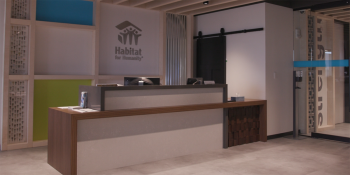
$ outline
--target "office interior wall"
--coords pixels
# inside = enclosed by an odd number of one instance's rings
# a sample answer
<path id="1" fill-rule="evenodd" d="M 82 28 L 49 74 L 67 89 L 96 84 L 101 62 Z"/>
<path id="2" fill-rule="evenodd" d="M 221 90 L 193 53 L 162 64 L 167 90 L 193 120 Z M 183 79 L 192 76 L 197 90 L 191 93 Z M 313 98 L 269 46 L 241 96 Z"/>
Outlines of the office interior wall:
<path id="1" fill-rule="evenodd" d="M 335 123 L 343 123 L 344 121 L 344 79 L 345 81 L 344 74 L 344 67 L 334 67 L 335 85 Z M 343 60 L 344 58 L 344 25 L 340 23 L 335 23 L 334 26 L 334 46 L 335 46 L 333 54 L 333 59 L 336 60 Z"/>
<path id="2" fill-rule="evenodd" d="M 4 57 L 4 41 L 5 23 L 5 9 L 6 5 L 5 1 L 0 1 L 0 111 L 3 111 L 3 104 L 2 106 L 3 98 L 3 73 L 4 67 L 3 69 Z M 2 137 L 2 114 L 4 113 L 0 112 L 0 149 L 1 151 Z"/>
<path id="3" fill-rule="evenodd" d="M 247 29 L 264 27 L 264 31 L 241 34 L 227 35 L 227 55 L 226 72 L 228 88 L 228 97 L 233 96 L 238 93 L 248 99 L 268 99 L 268 129 L 267 134 L 270 135 L 292 131 L 293 98 L 292 93 L 293 57 L 293 10 L 291 9 L 267 3 L 260 3 L 252 5 L 208 14 L 202 15 L 195 17 L 195 32 L 202 31 L 204 35 L 208 34 L 219 33 L 220 28 L 225 28 L 225 32 Z"/>
<path id="4" fill-rule="evenodd" d="M 248 99 L 266 99 L 265 78 L 265 31 L 257 31 L 259 32 L 243 33 L 241 34 L 227 35 L 226 58 L 227 62 L 226 65 L 226 81 L 228 85 L 228 96 L 231 97 L 238 93 Z M 195 17 L 195 21 L 196 35 L 199 31 L 203 31 L 203 35 L 220 33 L 220 28 L 224 28 L 226 32 L 248 29 L 265 27 L 265 3 L 261 3 L 253 5 L 202 15 Z M 194 46 L 194 52 L 197 50 Z"/>
<path id="5" fill-rule="evenodd" d="M 266 3 L 266 17 L 266 27 L 265 31 L 266 35 L 266 98 L 268 103 L 267 120 L 267 135 L 282 133 L 292 131 L 293 121 L 293 9 L 288 8 Z"/>
<path id="6" fill-rule="evenodd" d="M 35 71 L 35 75 L 92 75 L 92 69 L 94 38 L 94 32 L 86 30 L 80 30 L 61 28 L 57 28 L 42 26 L 37 26 L 36 29 Z"/>

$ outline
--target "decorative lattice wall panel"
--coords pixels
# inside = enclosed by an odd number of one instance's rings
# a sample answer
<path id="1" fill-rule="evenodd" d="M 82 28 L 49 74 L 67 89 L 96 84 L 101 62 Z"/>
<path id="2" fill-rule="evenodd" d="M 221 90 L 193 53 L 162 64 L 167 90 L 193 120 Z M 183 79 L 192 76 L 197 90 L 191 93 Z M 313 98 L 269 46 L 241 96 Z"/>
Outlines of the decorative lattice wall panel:
<path id="1" fill-rule="evenodd" d="M 10 81 L 9 84 L 9 101 L 8 122 L 8 142 L 9 144 L 13 143 L 17 143 L 26 142 L 27 132 L 26 133 L 27 127 L 27 117 L 26 113 L 27 107 L 27 81 Z"/>
<path id="2" fill-rule="evenodd" d="M 29 19 L 29 11 L 30 7 L 29 4 L 29 0 L 12 0 L 11 3 L 11 18 L 22 19 Z"/>
<path id="3" fill-rule="evenodd" d="M 248 106 L 250 107 L 229 108 L 228 112 L 229 120 L 228 124 L 229 147 L 248 143 L 255 142 L 260 140 L 260 135 L 259 130 L 260 126 L 260 122 L 259 118 L 260 114 L 260 106 Z"/>
<path id="4" fill-rule="evenodd" d="M 28 53 L 29 49 L 28 44 L 28 26 L 18 25 L 12 25 L 11 28 L 11 36 L 10 57 L 10 62 L 9 67 L 10 65 L 9 71 L 10 69 L 10 75 L 24 75 L 28 74 Z"/>
<path id="5" fill-rule="evenodd" d="M 314 132 L 315 130 L 315 102 L 316 97 L 315 96 L 315 70 L 317 69 L 309 67 L 311 68 L 308 68 L 308 98 L 308 122 L 309 132 Z M 309 14 L 308 19 L 308 61 L 310 61 L 315 60 L 314 51 L 314 16 L 310 16 Z"/>

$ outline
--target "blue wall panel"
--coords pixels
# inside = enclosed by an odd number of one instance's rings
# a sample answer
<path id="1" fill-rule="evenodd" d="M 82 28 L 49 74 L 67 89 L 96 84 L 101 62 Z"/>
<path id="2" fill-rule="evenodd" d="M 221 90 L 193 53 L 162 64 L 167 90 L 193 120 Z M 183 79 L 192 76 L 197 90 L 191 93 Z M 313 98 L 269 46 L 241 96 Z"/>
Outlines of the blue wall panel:
<path id="1" fill-rule="evenodd" d="M 315 61 L 294 61 L 294 67 L 348 67 L 349 65 L 349 60 L 319 60 Z"/>
<path id="2" fill-rule="evenodd" d="M 87 25 L 93 25 L 93 2 L 80 0 L 37 0 L 37 5 L 36 20 L 41 21 L 55 22 L 64 23 L 76 24 Z"/>

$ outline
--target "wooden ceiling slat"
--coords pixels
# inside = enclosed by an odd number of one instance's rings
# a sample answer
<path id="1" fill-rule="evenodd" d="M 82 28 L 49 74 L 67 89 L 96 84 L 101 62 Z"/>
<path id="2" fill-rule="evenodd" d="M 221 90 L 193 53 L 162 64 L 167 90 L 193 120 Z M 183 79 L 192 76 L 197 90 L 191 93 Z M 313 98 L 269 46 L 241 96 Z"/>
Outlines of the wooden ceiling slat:
<path id="1" fill-rule="evenodd" d="M 350 13 L 343 13 L 345 14 L 332 15 L 330 16 L 334 17 L 338 17 L 349 16 L 350 18 Z"/>
<path id="2" fill-rule="evenodd" d="M 238 0 L 212 0 L 208 3 L 210 4 L 205 5 L 201 3 L 200 4 L 196 4 L 180 8 L 172 10 L 173 11 L 168 11 L 171 13 L 177 13 L 179 14 L 191 11 L 200 9 L 209 7 L 213 6 L 227 3 L 236 1 Z"/>
<path id="3" fill-rule="evenodd" d="M 139 6 L 146 3 L 153 1 L 154 0 L 129 0 L 127 1 L 119 4 L 122 5 L 134 7 Z"/>
<path id="4" fill-rule="evenodd" d="M 179 8 L 195 4 L 204 2 L 204 0 L 184 0 L 182 1 L 181 1 L 170 4 L 156 8 L 156 10 L 167 11 L 168 11 Z"/>
<path id="5" fill-rule="evenodd" d="M 340 19 L 345 18 L 349 18 L 350 16 L 350 14 L 346 14 L 348 15 L 338 16 L 334 18 Z"/>
<path id="6" fill-rule="evenodd" d="M 323 12 L 327 12 L 339 10 L 343 9 L 350 8 L 350 5 L 346 5 L 348 6 L 344 6 L 332 8 L 325 9 L 317 10 L 315 11 L 321 13 Z"/>
<path id="7" fill-rule="evenodd" d="M 148 9 L 152 9 L 156 8 L 170 4 L 180 1 L 182 0 L 155 0 L 153 1 L 142 5 L 142 8 Z"/>
<path id="8" fill-rule="evenodd" d="M 342 12 L 344 13 L 339 13 L 335 14 L 331 13 L 333 14 L 327 14 L 327 15 L 335 17 L 337 16 L 350 15 L 350 12 Z"/>
<path id="9" fill-rule="evenodd" d="M 244 5 L 257 2 L 261 2 L 263 0 L 238 0 L 238 1 L 227 3 L 219 5 L 209 7 L 197 10 L 191 11 L 190 11 L 184 14 L 190 15 L 193 15 L 206 13 L 219 10 L 230 8 L 232 7 Z"/>
<path id="10" fill-rule="evenodd" d="M 327 12 L 322 13 L 322 14 L 329 15 L 343 13 L 348 12 L 346 13 L 350 13 L 350 11 L 346 11 L 343 9 L 340 10 Z M 347 9 L 346 7 L 345 9 Z"/>
<path id="11" fill-rule="evenodd" d="M 112 4 L 119 4 L 127 1 L 129 0 L 112 0 Z"/>

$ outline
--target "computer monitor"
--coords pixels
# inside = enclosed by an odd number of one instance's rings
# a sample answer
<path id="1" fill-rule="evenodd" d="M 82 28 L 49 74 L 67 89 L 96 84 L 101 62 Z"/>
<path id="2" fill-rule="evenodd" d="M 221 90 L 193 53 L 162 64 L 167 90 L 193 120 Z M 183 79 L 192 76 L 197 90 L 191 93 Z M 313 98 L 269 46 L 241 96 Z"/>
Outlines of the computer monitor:
<path id="1" fill-rule="evenodd" d="M 125 86 L 132 85 L 160 85 L 160 78 L 156 78 L 140 77 L 124 77 L 124 84 Z"/>
<path id="2" fill-rule="evenodd" d="M 187 81 L 187 85 L 204 84 L 203 83 L 203 78 L 188 78 Z"/>

